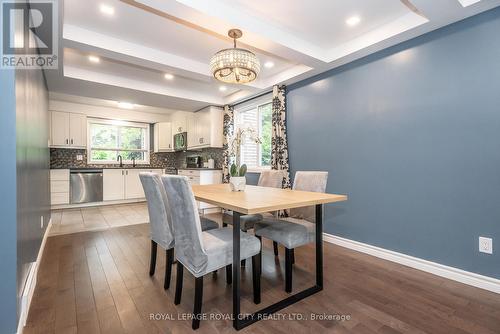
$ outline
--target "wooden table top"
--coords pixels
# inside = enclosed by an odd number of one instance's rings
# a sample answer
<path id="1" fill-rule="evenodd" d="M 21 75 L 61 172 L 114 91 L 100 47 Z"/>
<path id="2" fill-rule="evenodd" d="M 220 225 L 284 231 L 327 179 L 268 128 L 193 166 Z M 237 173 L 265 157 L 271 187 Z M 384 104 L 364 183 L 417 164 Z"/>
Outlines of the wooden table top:
<path id="1" fill-rule="evenodd" d="M 347 195 L 342 195 L 301 191 L 295 190 L 253 186 L 247 185 L 244 192 L 234 192 L 230 190 L 229 184 L 216 184 L 214 185 L 193 185 L 192 188 L 196 200 L 219 206 L 225 209 L 232 210 L 244 214 L 254 214 L 313 205 L 330 203 L 343 201 L 347 201 Z"/>

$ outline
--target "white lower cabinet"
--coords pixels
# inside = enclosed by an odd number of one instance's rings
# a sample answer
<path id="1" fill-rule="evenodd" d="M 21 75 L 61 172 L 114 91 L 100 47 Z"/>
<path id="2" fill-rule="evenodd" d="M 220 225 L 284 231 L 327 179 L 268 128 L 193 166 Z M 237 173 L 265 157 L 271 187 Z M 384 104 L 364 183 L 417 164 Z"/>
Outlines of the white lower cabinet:
<path id="1" fill-rule="evenodd" d="M 125 199 L 129 199 L 144 198 L 145 195 L 139 175 L 140 172 L 145 172 L 142 170 L 127 170 L 125 174 Z"/>
<path id="2" fill-rule="evenodd" d="M 177 174 L 188 177 L 189 184 L 192 185 L 221 184 L 222 182 L 222 170 L 214 170 L 192 169 L 179 169 Z M 198 202 L 198 209 L 201 210 L 216 208 L 218 208 L 214 205 L 202 202 Z"/>
<path id="3" fill-rule="evenodd" d="M 51 169 L 50 172 L 50 185 L 51 201 L 51 205 L 56 205 L 69 204 L 70 180 L 70 176 L 69 169 Z"/>
<path id="4" fill-rule="evenodd" d="M 118 200 L 123 200 L 125 192 L 124 173 L 124 169 L 103 169 L 103 201 Z"/>
<path id="5" fill-rule="evenodd" d="M 145 196 L 139 176 L 139 172 L 154 172 L 160 174 L 164 173 L 162 169 L 146 169 L 143 168 L 139 169 L 103 169 L 103 201 L 133 199 L 143 199 Z"/>

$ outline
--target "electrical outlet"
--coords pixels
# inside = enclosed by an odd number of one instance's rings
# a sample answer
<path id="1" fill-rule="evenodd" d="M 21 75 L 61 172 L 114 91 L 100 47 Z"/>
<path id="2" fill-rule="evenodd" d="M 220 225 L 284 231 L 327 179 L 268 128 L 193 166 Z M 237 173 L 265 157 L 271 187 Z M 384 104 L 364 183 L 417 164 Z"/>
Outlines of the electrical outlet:
<path id="1" fill-rule="evenodd" d="M 494 253 L 493 252 L 492 238 L 483 237 L 479 237 L 479 251 L 483 253 L 490 254 Z"/>
<path id="2" fill-rule="evenodd" d="M 44 217 L 42 216 L 40 216 L 40 224 L 42 230 L 44 226 Z"/>
<path id="3" fill-rule="evenodd" d="M 83 155 L 79 154 L 76 156 L 76 158 L 78 161 L 82 161 L 83 159 Z"/>

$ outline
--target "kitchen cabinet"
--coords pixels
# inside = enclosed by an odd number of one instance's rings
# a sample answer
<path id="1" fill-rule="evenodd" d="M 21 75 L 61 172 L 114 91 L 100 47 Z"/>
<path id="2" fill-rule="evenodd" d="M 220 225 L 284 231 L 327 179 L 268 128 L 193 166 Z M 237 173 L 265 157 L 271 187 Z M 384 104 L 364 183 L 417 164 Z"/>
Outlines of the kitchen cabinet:
<path id="1" fill-rule="evenodd" d="M 174 114 L 172 117 L 172 126 L 171 124 L 172 130 L 172 135 L 174 135 L 178 133 L 186 132 L 187 130 L 187 120 L 186 113 L 182 112 L 181 112 Z"/>
<path id="2" fill-rule="evenodd" d="M 222 170 L 214 170 L 192 169 L 178 169 L 178 175 L 186 176 L 190 185 L 222 184 Z M 200 210 L 213 209 L 218 207 L 211 204 L 201 202 L 197 202 L 198 208 Z"/>
<path id="3" fill-rule="evenodd" d="M 145 198 L 145 195 L 139 175 L 140 172 L 144 172 L 144 170 L 139 170 L 129 169 L 125 171 L 125 199 Z"/>
<path id="4" fill-rule="evenodd" d="M 154 124 L 154 152 L 174 152 L 173 145 L 172 122 L 162 122 Z"/>
<path id="5" fill-rule="evenodd" d="M 50 187 L 51 205 L 56 205 L 69 204 L 70 180 L 70 173 L 69 169 L 51 169 L 50 172 Z"/>
<path id="6" fill-rule="evenodd" d="M 125 197 L 125 188 L 124 175 L 125 177 L 124 169 L 103 169 L 103 201 L 116 200 L 123 200 Z"/>
<path id="7" fill-rule="evenodd" d="M 103 201 L 134 199 L 143 199 L 145 196 L 139 176 L 139 172 L 154 172 L 160 174 L 164 173 L 162 169 L 153 169 L 139 168 L 135 169 L 103 169 Z"/>
<path id="8" fill-rule="evenodd" d="M 187 117 L 188 148 L 189 149 L 198 149 L 211 147 L 222 148 L 223 140 L 223 110 L 215 107 L 208 107 Z"/>
<path id="9" fill-rule="evenodd" d="M 82 114 L 55 111 L 51 111 L 51 147 L 76 148 L 86 148 L 87 123 L 86 116 Z"/>

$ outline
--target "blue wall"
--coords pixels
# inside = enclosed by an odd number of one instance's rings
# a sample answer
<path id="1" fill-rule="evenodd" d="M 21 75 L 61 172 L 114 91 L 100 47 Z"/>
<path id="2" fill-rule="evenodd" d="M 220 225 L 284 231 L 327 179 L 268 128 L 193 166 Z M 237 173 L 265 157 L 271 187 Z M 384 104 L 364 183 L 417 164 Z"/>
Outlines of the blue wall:
<path id="1" fill-rule="evenodd" d="M 481 274 L 500 278 L 500 249 L 493 255 L 478 253 L 478 236 L 494 237 L 494 244 L 500 241 L 500 9 L 495 9 L 449 26 L 289 87 L 287 96 L 290 161 L 292 170 L 329 170 L 328 192 L 349 194 L 349 202 L 327 206 L 325 232 Z"/>
<path id="2" fill-rule="evenodd" d="M 3 159 L 0 165 L 0 175 L 2 175 L 2 192 L 0 196 L 0 210 L 1 214 L 0 223 L 0 267 L 2 271 L 0 278 L 0 333 L 15 333 L 17 329 L 16 292 L 16 261 L 17 254 L 16 247 L 17 243 L 16 238 L 16 159 L 16 135 L 15 74 L 14 70 L 1 69 L 0 72 L 0 133 L 1 151 Z"/>

